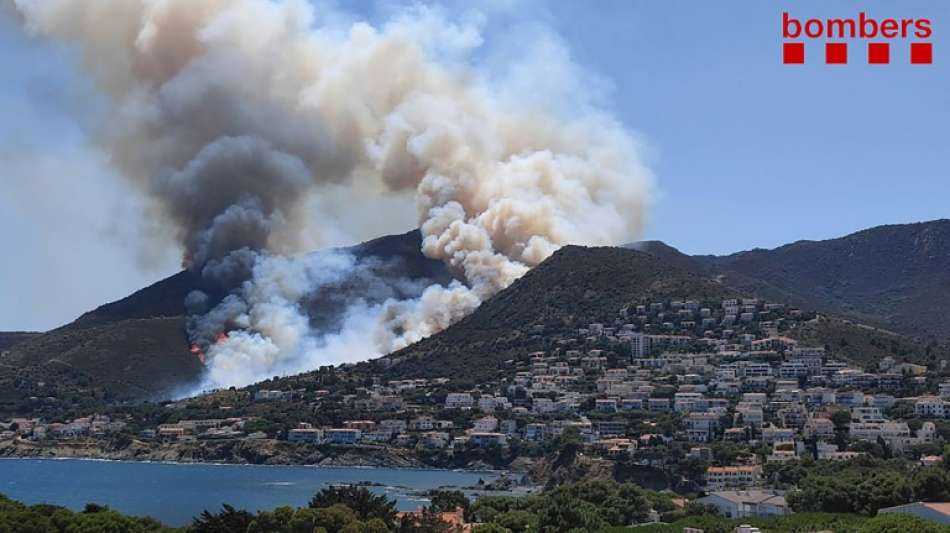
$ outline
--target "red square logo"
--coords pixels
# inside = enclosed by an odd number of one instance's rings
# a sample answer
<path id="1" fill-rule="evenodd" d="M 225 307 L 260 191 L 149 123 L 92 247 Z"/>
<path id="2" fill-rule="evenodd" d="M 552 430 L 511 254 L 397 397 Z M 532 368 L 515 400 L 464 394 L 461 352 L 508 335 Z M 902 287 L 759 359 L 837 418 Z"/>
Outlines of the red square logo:
<path id="1" fill-rule="evenodd" d="M 890 47 L 888 42 L 872 42 L 868 44 L 868 64 L 889 64 L 889 51 Z"/>
<path id="2" fill-rule="evenodd" d="M 847 64 L 847 43 L 826 43 L 825 48 L 826 64 Z"/>
<path id="3" fill-rule="evenodd" d="M 912 64 L 932 64 L 932 43 L 927 42 L 925 43 L 911 43 L 910 47 L 911 59 Z"/>
<path id="4" fill-rule="evenodd" d="M 803 42 L 787 42 L 783 44 L 783 64 L 804 64 L 804 55 L 805 51 Z"/>

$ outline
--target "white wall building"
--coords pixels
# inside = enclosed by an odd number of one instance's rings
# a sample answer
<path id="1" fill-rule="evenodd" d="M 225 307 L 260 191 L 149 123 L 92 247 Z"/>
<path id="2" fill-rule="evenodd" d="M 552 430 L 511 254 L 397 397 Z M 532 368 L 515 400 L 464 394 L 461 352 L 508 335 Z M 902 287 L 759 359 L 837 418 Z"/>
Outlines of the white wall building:
<path id="1" fill-rule="evenodd" d="M 700 503 L 716 507 L 721 515 L 727 518 L 735 518 L 779 516 L 791 513 L 784 497 L 773 492 L 757 490 L 750 491 L 733 491 L 713 492 L 704 497 L 696 500 Z"/>

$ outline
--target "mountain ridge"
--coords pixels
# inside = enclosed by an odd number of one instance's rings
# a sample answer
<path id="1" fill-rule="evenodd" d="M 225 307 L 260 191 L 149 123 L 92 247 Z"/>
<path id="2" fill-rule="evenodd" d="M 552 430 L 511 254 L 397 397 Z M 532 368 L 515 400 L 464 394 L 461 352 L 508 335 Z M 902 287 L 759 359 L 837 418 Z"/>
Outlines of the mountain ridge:
<path id="1" fill-rule="evenodd" d="M 681 255 L 679 262 L 689 261 L 733 287 L 821 311 L 837 314 L 910 335 L 928 338 L 950 338 L 950 315 L 943 312 L 950 301 L 950 218 L 909 224 L 893 224 L 878 226 L 829 240 L 801 240 L 771 249 L 752 249 L 723 256 L 707 255 L 687 255 L 666 244 L 632 243 L 626 246 L 641 246 L 661 256 Z"/>
<path id="2" fill-rule="evenodd" d="M 499 363 L 542 347 L 530 343 L 530 327 L 581 327 L 593 322 L 612 321 L 621 308 L 635 297 L 666 297 L 688 295 L 692 297 L 717 297 L 738 295 L 735 291 L 697 273 L 669 266 L 661 259 L 644 252 L 616 247 L 586 247 L 570 245 L 564 247 L 502 291 L 486 301 L 472 313 L 447 329 L 386 357 L 394 363 L 392 375 L 403 377 L 430 377 L 435 374 L 452 374 L 454 368 L 466 375 L 487 375 L 498 369 Z M 476 369 L 470 366 L 471 358 L 477 353 L 480 358 Z M 430 365 L 436 359 L 439 365 Z"/>
<path id="3" fill-rule="evenodd" d="M 690 256 L 660 241 L 646 241 L 621 247 L 595 247 L 567 246 L 450 328 L 391 355 L 388 360 L 402 360 L 393 367 L 395 375 L 425 375 L 433 355 L 479 357 L 486 369 L 514 353 L 517 342 L 531 336 L 527 328 L 584 324 L 605 319 L 630 298 L 651 296 L 751 295 L 825 313 L 912 336 L 945 339 L 941 332 L 950 331 L 950 314 L 944 313 L 950 293 L 950 219 L 913 224 L 879 226 L 827 241 L 799 241 L 770 250 L 751 250 L 725 256 Z M 76 321 L 42 334 L 1 334 L 3 360 L 0 365 L 0 406 L 21 402 L 23 397 L 51 396 L 56 391 L 36 383 L 62 383 L 69 389 L 118 402 L 159 397 L 176 386 L 197 382 L 203 367 L 190 352 L 184 329 L 184 298 L 192 289 L 215 290 L 202 284 L 199 274 L 184 271 L 81 315 Z M 444 265 L 421 254 L 421 234 L 416 230 L 399 235 L 380 237 L 343 250 L 358 256 L 395 258 L 401 273 L 445 283 L 452 279 Z M 901 350 L 917 354 L 917 347 Z M 853 279 L 865 275 L 869 280 Z"/>
<path id="4" fill-rule="evenodd" d="M 0 353 L 0 406 L 19 403 L 24 398 L 55 395 L 57 383 L 70 391 L 84 391 L 90 395 L 120 401 L 162 398 L 174 390 L 191 388 L 199 384 L 204 367 L 192 352 L 185 331 L 185 298 L 192 290 L 201 290 L 209 294 L 214 304 L 229 292 L 206 281 L 200 273 L 185 270 L 158 281 L 123 298 L 104 304 L 82 314 L 74 321 L 45 332 L 21 334 L 0 332 Z M 415 279 L 425 278 L 443 284 L 452 279 L 442 262 L 421 255 L 421 234 L 417 229 L 402 234 L 379 237 L 350 247 L 332 249 L 352 254 L 358 258 L 379 257 L 385 259 L 383 267 L 387 274 Z M 348 286 L 321 291 L 328 295 L 326 306 L 338 304 L 332 297 L 334 290 L 345 291 Z"/>

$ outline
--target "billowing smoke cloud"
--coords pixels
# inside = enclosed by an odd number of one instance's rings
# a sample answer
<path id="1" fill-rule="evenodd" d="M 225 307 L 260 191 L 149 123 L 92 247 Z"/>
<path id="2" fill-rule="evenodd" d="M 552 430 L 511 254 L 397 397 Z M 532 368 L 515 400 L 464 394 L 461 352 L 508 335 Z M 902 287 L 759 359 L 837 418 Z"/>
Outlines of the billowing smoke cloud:
<path id="1" fill-rule="evenodd" d="M 549 84 L 566 84 L 575 93 L 583 90 L 586 80 L 561 54 L 545 55 L 518 65 L 517 83 L 477 66 L 472 57 L 483 41 L 478 22 L 462 26 L 448 22 L 437 10 L 414 7 L 377 28 L 318 11 L 304 0 L 13 0 L 29 30 L 79 46 L 89 72 L 112 103 L 110 119 L 99 140 L 112 156 L 113 164 L 150 198 L 153 213 L 174 229 L 184 249 L 183 263 L 231 292 L 220 303 L 199 292 L 189 296 L 190 334 L 207 356 L 209 385 L 240 385 L 279 373 L 297 372 L 323 364 L 365 359 L 404 346 L 449 326 L 566 243 L 609 244 L 635 239 L 641 227 L 650 181 L 632 137 L 615 121 L 580 98 L 555 108 L 543 98 Z M 367 206 L 389 197 L 414 198 L 425 256 L 443 261 L 460 281 L 446 286 L 386 277 L 386 268 L 340 253 L 301 254 L 324 233 L 340 233 L 351 220 L 312 213 L 313 199 L 338 194 L 341 188 Z M 358 284 L 330 322 L 316 325 L 314 306 L 327 286 Z"/>

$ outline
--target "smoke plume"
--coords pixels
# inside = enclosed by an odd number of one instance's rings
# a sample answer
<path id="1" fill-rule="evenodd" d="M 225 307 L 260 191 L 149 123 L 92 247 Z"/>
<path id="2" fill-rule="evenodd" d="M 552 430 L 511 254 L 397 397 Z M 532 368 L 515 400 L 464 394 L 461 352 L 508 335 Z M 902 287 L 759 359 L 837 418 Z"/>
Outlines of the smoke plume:
<path id="1" fill-rule="evenodd" d="M 649 193 L 649 174 L 639 160 L 637 142 L 613 119 L 578 95 L 559 107 L 539 96 L 559 85 L 580 94 L 589 83 L 560 50 L 531 57 L 502 73 L 481 67 L 474 58 L 484 44 L 479 20 L 456 25 L 435 9 L 411 7 L 377 27 L 318 9 L 303 0 L 13 0 L 27 30 L 76 46 L 90 75 L 111 103 L 107 125 L 96 135 L 118 170 L 148 198 L 152 215 L 172 229 L 184 249 L 183 264 L 229 292 L 222 301 L 197 291 L 188 297 L 189 334 L 207 360 L 208 386 L 243 385 L 262 378 L 387 353 L 446 328 L 567 243 L 612 244 L 638 236 Z M 425 256 L 443 261 L 459 281 L 441 285 L 389 275 L 389 266 L 340 252 L 299 255 L 325 234 L 343 234 L 356 217 L 314 212 L 313 206 L 342 192 L 359 205 L 405 205 L 401 198 L 413 198 Z M 330 319 L 312 311 L 328 288 L 344 284 L 353 286 Z"/>

